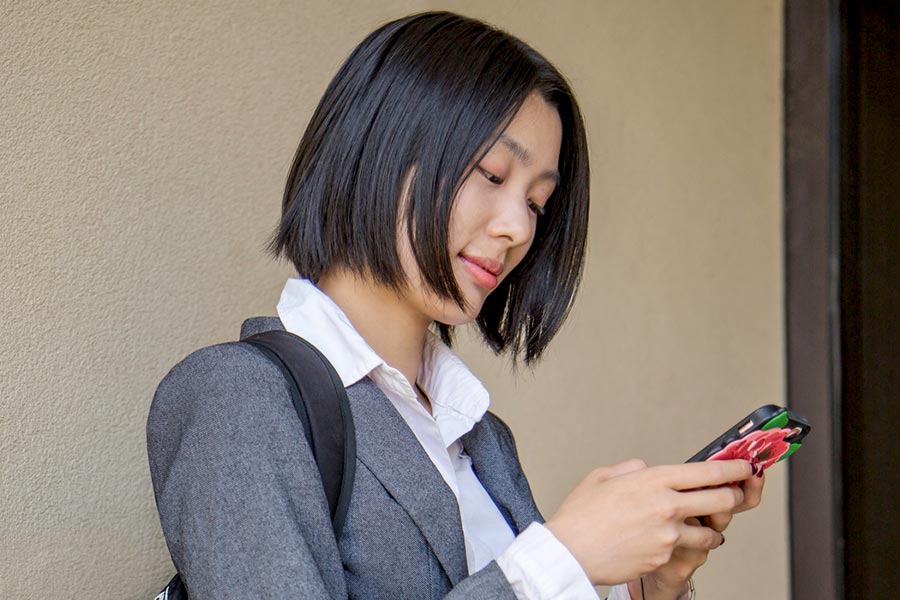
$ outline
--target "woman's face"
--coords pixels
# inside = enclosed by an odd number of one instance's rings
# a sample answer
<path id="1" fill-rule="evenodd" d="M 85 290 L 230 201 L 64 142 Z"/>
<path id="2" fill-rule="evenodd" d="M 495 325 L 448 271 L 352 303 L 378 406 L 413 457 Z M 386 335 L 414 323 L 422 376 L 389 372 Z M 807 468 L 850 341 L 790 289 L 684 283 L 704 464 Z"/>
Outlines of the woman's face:
<path id="1" fill-rule="evenodd" d="M 451 213 L 449 229 L 449 252 L 458 285 L 468 305 L 464 312 L 455 302 L 435 296 L 423 283 L 405 235 L 400 235 L 400 259 L 411 284 L 403 298 L 429 322 L 434 320 L 451 325 L 459 325 L 473 321 L 479 313 L 486 298 L 525 256 L 533 240 L 537 221 L 558 182 L 558 165 L 562 134 L 560 118 L 555 108 L 548 104 L 536 93 L 531 93 L 504 133 L 476 166 L 459 190 Z"/>

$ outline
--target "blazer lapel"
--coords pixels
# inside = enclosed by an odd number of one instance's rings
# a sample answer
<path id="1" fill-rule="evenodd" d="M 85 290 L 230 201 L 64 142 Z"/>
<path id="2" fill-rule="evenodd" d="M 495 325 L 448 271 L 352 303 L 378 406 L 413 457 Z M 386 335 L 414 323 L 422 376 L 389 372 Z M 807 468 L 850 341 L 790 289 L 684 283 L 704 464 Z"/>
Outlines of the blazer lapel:
<path id="1" fill-rule="evenodd" d="M 474 470 L 478 478 L 498 507 L 513 527 L 516 536 L 535 520 L 543 524 L 544 520 L 536 506 L 528 483 L 511 453 L 503 451 L 498 440 L 498 433 L 493 430 L 493 423 L 489 424 L 489 415 L 485 415 L 473 429 L 462 436 L 461 441 L 472 462 Z"/>
<path id="2" fill-rule="evenodd" d="M 387 491 L 406 511 L 419 529 L 447 574 L 453 586 L 468 575 L 467 561 L 458 504 L 454 495 L 409 427 L 380 389 L 367 378 L 347 388 L 356 431 L 357 457 L 380 481 Z"/>

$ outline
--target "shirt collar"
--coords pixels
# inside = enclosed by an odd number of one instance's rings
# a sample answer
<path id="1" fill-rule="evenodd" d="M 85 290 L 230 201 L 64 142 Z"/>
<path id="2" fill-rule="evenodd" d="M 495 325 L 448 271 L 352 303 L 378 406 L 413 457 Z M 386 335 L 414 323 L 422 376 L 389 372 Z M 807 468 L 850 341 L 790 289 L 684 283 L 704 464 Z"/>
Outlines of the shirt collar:
<path id="1" fill-rule="evenodd" d="M 411 389 L 399 371 L 391 367 L 379 356 L 356 330 L 342 309 L 309 279 L 288 278 L 277 306 L 278 315 L 286 330 L 302 337 L 311 343 L 331 362 L 346 388 L 372 373 L 376 383 L 385 383 L 398 392 L 398 387 L 408 388 L 407 400 L 419 405 Z M 437 335 L 429 331 L 426 338 L 418 382 L 431 401 L 434 418 L 438 423 L 443 438 L 448 445 L 470 430 L 483 416 L 489 405 L 489 394 L 483 385 L 453 351 L 443 343 Z M 400 386 L 397 378 L 401 378 L 404 385 Z"/>
<path id="2" fill-rule="evenodd" d="M 489 394 L 481 382 L 455 353 L 435 334 L 429 331 L 427 335 L 418 381 L 430 399 L 435 418 L 439 423 L 447 445 L 471 429 L 483 416 L 489 405 Z"/>
<path id="3" fill-rule="evenodd" d="M 312 344 L 332 363 L 344 386 L 348 387 L 363 378 L 383 361 L 356 331 L 343 311 L 308 279 L 288 278 L 276 308 L 280 319 L 286 330 L 304 338 Z"/>

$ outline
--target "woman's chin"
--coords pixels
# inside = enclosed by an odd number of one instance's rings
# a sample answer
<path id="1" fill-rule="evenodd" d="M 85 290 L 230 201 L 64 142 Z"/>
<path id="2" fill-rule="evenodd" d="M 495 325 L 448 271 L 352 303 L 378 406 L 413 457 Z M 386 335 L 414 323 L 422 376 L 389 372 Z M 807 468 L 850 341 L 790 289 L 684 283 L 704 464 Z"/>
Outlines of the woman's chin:
<path id="1" fill-rule="evenodd" d="M 459 313 L 443 314 L 441 319 L 437 319 L 438 322 L 451 326 L 462 326 L 474 322 L 477 317 L 477 313 L 473 315 L 467 314 L 460 311 Z"/>
<path id="2" fill-rule="evenodd" d="M 466 325 L 475 321 L 481 309 L 482 301 L 475 304 L 471 303 L 471 299 L 469 299 L 470 304 L 465 312 L 454 304 L 441 313 L 441 318 L 435 320 L 447 325 L 456 326 Z"/>

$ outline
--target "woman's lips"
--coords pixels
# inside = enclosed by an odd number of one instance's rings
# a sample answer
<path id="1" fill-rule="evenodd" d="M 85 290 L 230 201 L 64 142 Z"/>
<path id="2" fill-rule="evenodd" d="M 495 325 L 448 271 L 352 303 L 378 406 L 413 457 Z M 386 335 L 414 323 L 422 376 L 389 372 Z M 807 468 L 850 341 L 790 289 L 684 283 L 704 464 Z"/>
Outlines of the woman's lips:
<path id="1" fill-rule="evenodd" d="M 498 277 L 493 273 L 484 268 L 475 262 L 476 259 L 470 258 L 460 253 L 459 257 L 465 267 L 477 284 L 489 290 L 496 288 L 499 282 Z"/>

